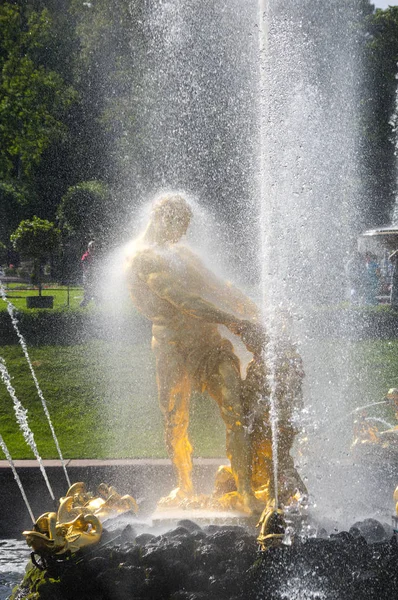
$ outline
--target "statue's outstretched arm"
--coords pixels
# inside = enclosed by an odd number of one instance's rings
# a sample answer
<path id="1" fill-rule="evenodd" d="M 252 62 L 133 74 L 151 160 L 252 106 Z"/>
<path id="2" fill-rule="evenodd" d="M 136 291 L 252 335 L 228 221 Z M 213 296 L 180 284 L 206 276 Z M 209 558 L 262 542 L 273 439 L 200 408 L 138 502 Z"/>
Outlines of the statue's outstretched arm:
<path id="1" fill-rule="evenodd" d="M 195 318 L 201 319 L 207 322 L 212 323 L 222 324 L 228 327 L 233 325 L 241 320 L 237 317 L 219 308 L 212 303 L 206 300 L 197 294 L 190 292 L 185 285 L 183 275 L 177 271 L 173 271 L 163 258 L 151 252 L 144 252 L 135 260 L 135 272 L 146 284 L 154 294 L 170 303 L 180 311 Z"/>
<path id="2" fill-rule="evenodd" d="M 256 304 L 241 290 L 229 281 L 226 281 L 220 278 L 205 266 L 201 260 L 188 247 L 184 247 L 184 253 L 188 256 L 190 261 L 194 267 L 200 274 L 208 287 L 212 296 L 224 306 L 226 310 L 231 310 L 234 314 L 238 314 L 241 318 L 258 320 L 259 316 L 259 310 Z"/>
<path id="3" fill-rule="evenodd" d="M 240 320 L 236 316 L 224 311 L 220 309 L 210 302 L 195 294 L 188 292 L 183 286 L 171 273 L 163 272 L 156 272 L 150 274 L 146 281 L 150 289 L 157 295 L 170 303 L 182 312 L 195 318 L 201 319 L 207 322 L 221 324 L 228 327 L 236 324 Z"/>
<path id="4" fill-rule="evenodd" d="M 155 294 L 175 307 L 180 311 L 194 318 L 201 319 L 207 322 L 226 326 L 230 331 L 239 336 L 251 352 L 260 353 L 263 346 L 265 333 L 261 324 L 242 319 L 196 294 L 189 291 L 184 282 L 183 276 L 177 271 L 173 271 L 163 258 L 151 252 L 144 252 L 135 261 L 135 271 L 151 290 Z"/>

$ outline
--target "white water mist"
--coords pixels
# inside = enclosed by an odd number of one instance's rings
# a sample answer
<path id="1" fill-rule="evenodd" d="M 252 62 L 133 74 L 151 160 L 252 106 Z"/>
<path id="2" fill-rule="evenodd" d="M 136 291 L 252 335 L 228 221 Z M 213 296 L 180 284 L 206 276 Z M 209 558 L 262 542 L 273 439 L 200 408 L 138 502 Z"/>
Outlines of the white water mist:
<path id="1" fill-rule="evenodd" d="M 18 338 L 21 347 L 29 367 L 34 383 L 50 428 L 52 435 L 63 469 L 69 488 L 71 484 L 67 471 L 66 466 L 55 431 L 46 402 L 35 373 L 28 351 L 25 339 L 19 329 L 18 321 L 15 315 L 16 308 L 8 299 L 4 287 L 0 280 L 0 294 L 3 300 L 7 305 L 7 309 L 11 319 L 13 326 Z"/>
<path id="2" fill-rule="evenodd" d="M 4 359 L 0 356 L 0 375 L 2 380 L 5 385 L 10 396 L 13 402 L 16 419 L 25 440 L 27 444 L 31 449 L 37 460 L 42 474 L 45 481 L 52 500 L 56 500 L 46 472 L 34 438 L 34 435 L 29 425 L 27 415 L 27 411 L 18 399 L 14 388 L 11 383 L 11 379 L 6 366 Z"/>
<path id="3" fill-rule="evenodd" d="M 35 519 L 32 510 L 21 481 L 19 476 L 16 470 L 13 460 L 6 444 L 0 434 L 0 446 L 4 453 L 8 462 L 13 473 L 14 478 L 20 490 L 23 499 L 30 516 L 33 523 L 35 523 Z"/>

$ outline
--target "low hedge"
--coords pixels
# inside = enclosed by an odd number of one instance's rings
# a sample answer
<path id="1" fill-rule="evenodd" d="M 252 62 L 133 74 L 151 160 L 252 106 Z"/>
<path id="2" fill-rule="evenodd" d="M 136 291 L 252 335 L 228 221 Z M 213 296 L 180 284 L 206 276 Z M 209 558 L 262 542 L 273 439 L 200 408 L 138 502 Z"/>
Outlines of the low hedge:
<path id="1" fill-rule="evenodd" d="M 91 339 L 120 340 L 149 339 L 151 327 L 150 322 L 143 318 L 133 309 L 117 315 L 101 309 L 64 309 L 51 310 L 33 309 L 16 312 L 20 330 L 29 345 L 50 345 L 59 344 L 63 345 L 83 343 Z M 365 339 L 391 339 L 398 338 L 398 312 L 387 306 L 379 307 L 328 307 L 313 309 L 309 318 L 305 320 L 305 335 L 314 338 L 338 338 L 358 340 Z M 0 311 L 0 345 L 19 343 L 7 311 Z"/>
<path id="2" fill-rule="evenodd" d="M 83 343 L 91 339 L 120 340 L 133 340 L 142 335 L 150 336 L 150 323 L 133 311 L 118 315 L 110 315 L 99 310 L 88 311 L 84 309 L 65 309 L 53 310 L 31 309 L 15 312 L 19 328 L 28 345 L 65 345 Z M 0 345 L 19 344 L 17 335 L 12 324 L 10 316 L 7 311 L 0 311 Z"/>
<path id="3" fill-rule="evenodd" d="M 316 338 L 333 338 L 357 340 L 374 339 L 391 339 L 398 338 L 398 312 L 388 305 L 368 306 L 359 306 L 343 305 L 339 307 L 332 307 L 328 306 L 313 308 L 310 312 L 309 318 L 305 319 L 306 334 Z"/>

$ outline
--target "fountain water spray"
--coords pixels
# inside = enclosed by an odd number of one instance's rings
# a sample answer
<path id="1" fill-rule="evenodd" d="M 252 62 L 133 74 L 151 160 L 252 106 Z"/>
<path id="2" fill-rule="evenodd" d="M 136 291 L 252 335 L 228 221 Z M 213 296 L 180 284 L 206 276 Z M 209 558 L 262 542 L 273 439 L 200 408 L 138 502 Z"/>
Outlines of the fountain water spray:
<path id="1" fill-rule="evenodd" d="M 268 110 L 269 105 L 267 84 L 269 81 L 268 48 L 269 0 L 259 0 L 259 51 L 260 59 L 259 92 L 258 96 L 259 100 L 260 133 L 259 140 L 259 178 L 258 185 L 262 216 L 264 221 L 264 205 L 267 200 L 267 175 L 269 171 L 267 146 L 266 141 L 267 136 L 266 132 L 269 119 Z M 278 492 L 278 413 L 276 397 L 276 344 L 274 328 L 272 321 L 273 306 L 271 298 L 267 298 L 265 283 L 268 279 L 269 261 L 264 260 L 262 264 L 262 299 L 261 306 L 263 313 L 262 319 L 268 335 L 268 342 L 264 352 L 264 361 L 268 368 L 267 374 L 270 393 L 270 419 L 272 439 L 273 474 L 274 486 L 275 510 L 279 505 Z M 266 234 L 269 227 L 261 226 L 261 248 L 265 255 L 267 246 Z"/>
<path id="2" fill-rule="evenodd" d="M 7 304 L 7 309 L 11 319 L 12 323 L 17 335 L 22 349 L 28 364 L 39 397 L 51 431 L 63 469 L 69 488 L 71 484 L 67 471 L 66 466 L 59 444 L 51 419 L 46 402 L 36 376 L 27 348 L 25 340 L 18 327 L 18 321 L 15 315 L 16 308 L 8 299 L 3 285 L 0 280 L 0 293 L 2 298 Z"/>
<path id="3" fill-rule="evenodd" d="M 0 447 L 1 447 L 12 470 L 15 479 L 17 483 L 26 506 L 33 523 L 35 523 L 35 519 L 33 513 L 26 495 L 21 481 L 17 472 L 13 461 L 9 451 L 1 435 L 0 436 Z"/>
<path id="4" fill-rule="evenodd" d="M 29 426 L 27 418 L 27 411 L 18 399 L 11 383 L 10 377 L 3 358 L 0 356 L 0 375 L 13 401 L 16 418 L 26 442 L 32 450 L 39 464 L 39 466 L 44 478 L 52 500 L 56 500 L 49 481 L 35 442 L 33 433 Z"/>
<path id="5" fill-rule="evenodd" d="M 358 231 L 363 194 L 360 164 L 360 133 L 356 114 L 361 81 L 360 43 L 358 36 L 359 9 L 356 3 L 335 2 L 323 5 L 315 12 L 313 0 L 297 0 L 287 3 L 280 0 L 259 0 L 260 69 L 261 87 L 257 107 L 261 120 L 258 141 L 259 175 L 256 192 L 261 204 L 261 256 L 264 313 L 270 344 L 267 349 L 267 367 L 273 370 L 275 343 L 277 350 L 280 325 L 279 310 L 293 320 L 291 331 L 303 361 L 305 406 L 314 406 L 314 419 L 319 423 L 327 416 L 329 422 L 334 422 L 346 411 L 355 392 L 352 375 L 353 349 L 351 344 L 330 343 L 339 334 L 330 317 L 338 314 L 339 303 L 345 298 L 344 266 Z M 341 431 L 332 428 L 326 444 L 317 436 L 311 436 L 301 460 L 304 478 L 323 515 L 334 509 L 328 499 L 333 497 L 333 488 L 325 492 L 325 487 L 334 487 L 344 449 Z M 278 417 L 280 432 L 283 407 L 271 406 L 273 430 Z M 350 332 L 350 317 L 343 312 L 345 331 Z M 330 360 L 324 356 L 325 346 L 331 352 Z M 281 438 L 277 457 L 281 461 Z M 348 442 L 350 431 L 343 430 Z M 272 370 L 269 383 L 272 389 Z"/>
<path id="6" fill-rule="evenodd" d="M 343 422 L 350 417 L 373 406 L 384 405 L 391 403 L 388 399 L 383 401 L 379 401 L 370 403 L 356 408 L 349 412 L 345 414 L 340 418 L 333 422 L 333 427 Z M 331 427 L 330 423 L 325 424 L 320 423 L 320 425 L 316 432 L 316 435 L 320 435 L 326 431 Z M 385 421 L 391 428 L 393 426 Z M 380 421 L 383 421 L 383 419 L 376 419 Z M 377 418 L 370 417 L 370 419 L 375 419 Z M 315 435 L 315 432 L 312 433 Z"/>
<path id="7" fill-rule="evenodd" d="M 365 421 L 370 422 L 380 423 L 380 424 L 385 426 L 389 429 L 393 429 L 393 425 L 384 419 L 379 417 L 367 417 L 366 416 Z"/>
<path id="8" fill-rule="evenodd" d="M 394 141 L 394 151 L 395 159 L 397 162 L 398 154 L 398 86 L 395 95 L 395 109 L 393 114 L 390 119 L 389 123 L 393 137 Z M 395 200 L 392 212 L 392 224 L 394 225 L 398 224 L 398 190 L 397 192 L 398 184 L 398 167 L 396 164 L 395 170 L 396 168 L 395 185 L 396 186 L 395 193 Z M 398 72 L 396 75 L 396 79 L 398 79 Z"/>

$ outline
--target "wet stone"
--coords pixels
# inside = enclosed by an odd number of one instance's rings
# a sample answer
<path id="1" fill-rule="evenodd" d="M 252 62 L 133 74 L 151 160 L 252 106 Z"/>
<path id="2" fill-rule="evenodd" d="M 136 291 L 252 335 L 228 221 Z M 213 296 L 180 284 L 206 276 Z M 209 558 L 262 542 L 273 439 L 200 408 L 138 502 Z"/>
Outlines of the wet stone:
<path id="1" fill-rule="evenodd" d="M 164 537 L 170 538 L 185 537 L 189 535 L 190 531 L 186 528 L 182 526 L 178 526 L 178 527 L 165 533 Z"/>
<path id="2" fill-rule="evenodd" d="M 180 590 L 176 592 L 170 597 L 170 600 L 209 600 L 209 597 L 207 593 L 203 592 L 188 592 L 184 590 Z"/>
<path id="3" fill-rule="evenodd" d="M 95 556 L 88 561 L 87 566 L 88 570 L 92 571 L 93 572 L 101 572 L 99 571 L 104 570 L 108 567 L 108 563 L 104 557 L 99 556 Z"/>
<path id="4" fill-rule="evenodd" d="M 342 531 L 340 533 L 330 535 L 331 539 L 334 539 L 349 543 L 353 542 L 354 538 L 354 537 L 350 532 Z"/>
<path id="5" fill-rule="evenodd" d="M 207 571 L 199 569 L 192 572 L 188 573 L 186 581 L 186 589 L 191 590 L 195 592 L 200 592 L 200 591 L 204 592 L 209 590 L 210 585 L 210 581 Z"/>
<path id="6" fill-rule="evenodd" d="M 52 566 L 51 578 L 32 566 L 12 600 L 85 600 L 275 600 L 285 597 L 307 597 L 305 589 L 311 591 L 309 598 L 332 598 L 336 600 L 369 600 L 395 597 L 398 583 L 398 546 L 396 538 L 369 543 L 358 527 L 324 539 L 314 538 L 293 541 L 292 545 L 273 548 L 264 553 L 259 552 L 255 536 L 242 528 L 218 526 L 196 529 L 185 523 L 160 536 L 130 532 L 132 539 L 92 549 L 86 555 L 80 554 L 63 565 Z"/>
<path id="7" fill-rule="evenodd" d="M 133 527 L 129 524 L 123 530 L 121 534 L 121 543 L 123 543 L 127 541 L 132 541 L 136 538 L 136 533 Z"/>
<path id="8" fill-rule="evenodd" d="M 196 523 L 195 522 L 188 519 L 184 519 L 179 521 L 178 521 L 177 525 L 179 526 L 177 527 L 182 527 L 187 530 L 191 533 L 202 530 L 202 528 Z"/>
<path id="9" fill-rule="evenodd" d="M 191 563 L 193 559 L 193 543 L 191 547 L 182 541 L 175 539 L 170 540 L 162 539 L 156 544 L 152 544 L 145 546 L 142 550 L 142 559 L 145 564 L 152 565 L 162 565 L 167 566 L 170 562 L 179 561 L 183 561 L 187 564 Z"/>
<path id="10" fill-rule="evenodd" d="M 203 529 L 208 535 L 215 534 L 219 532 L 224 532 L 231 531 L 241 535 L 247 534 L 247 530 L 243 527 L 238 525 L 225 525 L 227 526 L 219 525 L 208 525 L 204 527 L 203 528 Z"/>
<path id="11" fill-rule="evenodd" d="M 390 537 L 381 523 L 374 519 L 369 518 L 362 521 L 354 523 L 354 524 L 350 530 L 353 528 L 357 529 L 360 533 L 366 540 L 368 543 L 372 543 L 382 541 L 387 539 Z"/>
<path id="12" fill-rule="evenodd" d="M 195 556 L 196 562 L 203 567 L 210 569 L 212 571 L 216 567 L 217 563 L 221 560 L 223 555 L 219 547 L 214 544 L 208 543 L 205 540 L 199 544 L 196 549 Z"/>
<path id="13" fill-rule="evenodd" d="M 198 541 L 203 540 L 207 538 L 207 534 L 202 530 L 201 529 L 192 532 L 191 537 L 194 540 Z"/>
<path id="14" fill-rule="evenodd" d="M 234 530 L 219 530 L 209 535 L 209 540 L 220 548 L 229 548 L 234 545 L 236 541 L 241 534 L 241 532 Z"/>
<path id="15" fill-rule="evenodd" d="M 97 577 L 96 584 L 102 593 L 108 593 L 111 598 L 115 587 L 115 583 L 118 583 L 118 591 L 124 590 L 125 598 L 129 598 L 133 593 L 136 594 L 144 593 L 146 589 L 146 576 L 145 569 L 139 567 L 121 565 L 116 568 L 101 572 Z"/>
<path id="16" fill-rule="evenodd" d="M 136 543 L 141 546 L 144 546 L 149 543 L 156 539 L 156 536 L 152 534 L 148 533 L 144 533 L 139 535 L 138 535 L 135 540 Z"/>

